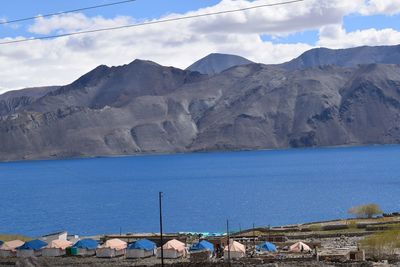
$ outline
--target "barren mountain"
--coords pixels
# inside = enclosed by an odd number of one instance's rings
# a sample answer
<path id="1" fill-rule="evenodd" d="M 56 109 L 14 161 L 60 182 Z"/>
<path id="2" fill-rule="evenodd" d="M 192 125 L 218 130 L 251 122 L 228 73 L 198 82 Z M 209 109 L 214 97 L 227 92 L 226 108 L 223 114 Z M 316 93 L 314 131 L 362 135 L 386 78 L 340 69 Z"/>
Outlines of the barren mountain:
<path id="1" fill-rule="evenodd" d="M 211 75 L 219 73 L 232 67 L 237 66 L 249 64 L 253 62 L 245 58 L 239 56 L 226 54 L 213 53 L 197 61 L 187 68 L 186 70 L 192 71 L 196 71 L 202 73 Z"/>
<path id="2" fill-rule="evenodd" d="M 0 160 L 10 160 L 132 154 L 136 153 L 205 151 L 324 146 L 400 143 L 400 65 L 369 64 L 352 67 L 327 66 L 308 69 L 289 70 L 277 65 L 249 64 L 233 67 L 214 75 L 205 75 L 192 71 L 160 66 L 154 62 L 136 60 L 130 64 L 118 67 L 100 66 L 69 85 L 42 91 L 17 108 L 4 109 L 0 118 Z M 11 98 L 2 95 L 0 102 Z M 24 93 L 14 97 L 23 97 Z"/>
<path id="3" fill-rule="evenodd" d="M 318 48 L 310 50 L 306 52 L 297 58 L 281 65 L 283 67 L 291 70 L 312 68 L 320 66 L 331 65 L 346 67 L 353 67 L 359 64 L 400 64 L 400 44 L 395 46 L 377 46 L 373 47 L 369 46 L 358 47 L 346 49 L 336 49 L 338 50 L 323 48 Z"/>

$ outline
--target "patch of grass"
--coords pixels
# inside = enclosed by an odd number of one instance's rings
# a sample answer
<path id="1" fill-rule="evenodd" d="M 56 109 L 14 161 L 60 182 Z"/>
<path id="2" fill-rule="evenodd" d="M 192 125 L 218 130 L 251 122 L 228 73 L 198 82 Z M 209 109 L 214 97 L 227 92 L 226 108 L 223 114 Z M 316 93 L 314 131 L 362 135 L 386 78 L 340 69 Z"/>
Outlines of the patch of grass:
<path id="1" fill-rule="evenodd" d="M 322 229 L 324 228 L 320 225 L 314 224 L 316 225 L 313 225 L 309 226 L 309 228 L 312 232 L 316 232 L 324 230 Z"/>
<path id="2" fill-rule="evenodd" d="M 5 242 L 15 240 L 19 239 L 17 240 L 26 241 L 24 242 L 29 241 L 33 239 L 25 236 L 20 235 L 4 234 L 0 234 L 0 240 Z"/>
<path id="3" fill-rule="evenodd" d="M 388 230 L 383 232 L 375 234 L 365 238 L 360 244 L 362 248 L 369 252 L 373 257 L 377 259 L 381 259 L 386 258 L 391 255 L 394 255 L 396 251 L 400 248 L 400 230 Z"/>

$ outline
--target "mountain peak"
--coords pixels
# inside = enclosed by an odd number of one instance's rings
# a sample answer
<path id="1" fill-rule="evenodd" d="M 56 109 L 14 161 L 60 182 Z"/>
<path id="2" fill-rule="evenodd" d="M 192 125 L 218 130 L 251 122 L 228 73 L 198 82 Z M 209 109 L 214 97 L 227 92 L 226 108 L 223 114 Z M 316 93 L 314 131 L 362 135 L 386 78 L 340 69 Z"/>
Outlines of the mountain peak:
<path id="1" fill-rule="evenodd" d="M 336 65 L 342 67 L 354 67 L 360 64 L 398 64 L 400 61 L 400 45 L 393 46 L 364 46 L 345 49 L 316 48 L 305 52 L 297 58 L 281 65 L 283 67 L 290 70 L 312 68 L 327 65 Z"/>
<path id="2" fill-rule="evenodd" d="M 197 61 L 187 68 L 187 70 L 200 72 L 200 73 L 212 75 L 219 73 L 225 70 L 235 66 L 244 65 L 254 63 L 246 58 L 240 56 L 227 54 L 217 53 L 212 53 Z"/>

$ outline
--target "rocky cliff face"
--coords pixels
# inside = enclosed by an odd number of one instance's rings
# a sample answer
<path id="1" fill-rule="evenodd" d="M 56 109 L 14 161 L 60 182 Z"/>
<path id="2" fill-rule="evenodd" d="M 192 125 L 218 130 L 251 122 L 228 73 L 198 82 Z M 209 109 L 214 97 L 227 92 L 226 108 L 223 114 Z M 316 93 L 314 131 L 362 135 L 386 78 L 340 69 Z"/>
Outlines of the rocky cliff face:
<path id="1" fill-rule="evenodd" d="M 10 160 L 109 155 L 122 155 L 139 153 L 253 149 L 347 145 L 400 143 L 400 65 L 369 64 L 352 67 L 326 66 L 309 69 L 290 70 L 281 66 L 251 64 L 236 66 L 215 75 L 204 75 L 196 72 L 161 66 L 153 62 L 137 60 L 128 65 L 110 68 L 102 65 L 69 85 L 52 89 L 10 109 L 3 109 L 0 118 L 0 160 Z M 0 96 L 0 102 L 11 98 Z"/>

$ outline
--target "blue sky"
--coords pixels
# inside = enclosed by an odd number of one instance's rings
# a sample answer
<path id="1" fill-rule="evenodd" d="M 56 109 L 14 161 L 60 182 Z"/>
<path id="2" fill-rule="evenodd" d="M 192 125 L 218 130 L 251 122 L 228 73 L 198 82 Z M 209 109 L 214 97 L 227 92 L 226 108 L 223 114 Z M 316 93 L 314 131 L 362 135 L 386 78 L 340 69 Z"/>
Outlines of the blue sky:
<path id="1" fill-rule="evenodd" d="M 325 47 L 334 49 L 368 45 L 393 45 L 400 44 L 400 0 L 354 0 L 350 1 L 336 0 L 304 0 L 304 2 L 282 6 L 271 7 L 192 20 L 161 24 L 126 30 L 108 32 L 0 46 L 0 92 L 23 87 L 62 84 L 68 83 L 100 64 L 119 65 L 128 63 L 136 58 L 152 60 L 160 64 L 184 68 L 210 53 L 216 52 L 241 55 L 254 61 L 268 64 L 285 62 L 312 48 Z M 149 20 L 156 20 L 171 16 L 184 16 L 188 14 L 200 14 L 280 2 L 284 0 L 195 0 L 191 1 L 175 0 L 136 0 L 134 2 L 77 13 L 7 25 L 0 25 L 0 43 L 6 41 L 93 29 L 113 27 Z M 115 2 L 119 0 L 93 0 L 69 1 L 43 0 L 39 1 L 21 0 L 2 1 L 0 11 L 0 20 L 10 20 Z"/>
<path id="2" fill-rule="evenodd" d="M 193 1 L 171 0 L 167 1 L 163 0 L 137 0 L 137 1 L 121 4 L 110 7 L 100 8 L 82 12 L 88 16 L 102 16 L 106 18 L 113 18 L 116 16 L 128 16 L 133 17 L 138 20 L 151 19 L 156 19 L 171 13 L 183 13 L 218 4 L 221 1 L 215 0 L 201 0 Z M 83 7 L 87 7 L 116 2 L 120 0 L 100 0 L 63 1 L 45 0 L 37 1 L 17 0 L 6 2 L 1 3 L 0 18 L 10 20 L 38 15 L 64 11 Z M 346 31 L 354 31 L 372 28 L 379 29 L 391 28 L 400 31 L 400 15 L 383 15 L 363 16 L 359 14 L 351 14 L 343 17 L 343 26 Z M 312 45 L 317 43 L 318 39 L 318 30 L 309 30 L 290 34 L 286 36 L 277 38 L 273 36 L 264 34 L 261 36 L 263 40 L 275 43 L 294 43 L 303 42 Z M 27 22 L 11 25 L 19 27 L 0 26 L 0 37 L 13 37 L 22 35 L 33 36 L 41 36 L 37 34 L 27 33 L 25 26 L 32 22 Z"/>

